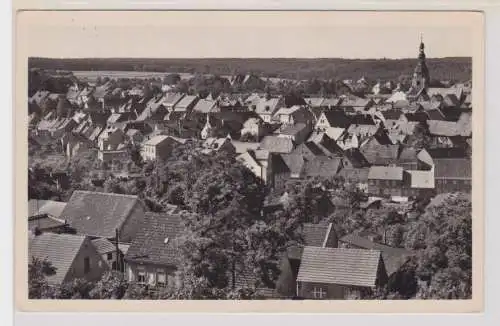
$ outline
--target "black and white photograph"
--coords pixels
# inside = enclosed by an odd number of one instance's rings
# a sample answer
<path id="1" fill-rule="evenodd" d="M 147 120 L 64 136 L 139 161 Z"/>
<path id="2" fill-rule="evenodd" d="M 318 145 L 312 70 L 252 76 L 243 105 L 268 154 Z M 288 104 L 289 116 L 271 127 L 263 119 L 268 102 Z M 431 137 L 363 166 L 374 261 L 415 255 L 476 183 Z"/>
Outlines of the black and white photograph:
<path id="1" fill-rule="evenodd" d="M 28 216 L 17 216 L 25 225 L 27 298 L 33 300 L 472 300 L 473 292 L 473 68 L 476 69 L 473 27 L 448 13 L 387 13 L 365 19 L 369 13 L 338 13 L 333 24 L 325 12 L 282 26 L 272 12 L 257 12 L 262 24 L 235 24 L 233 27 L 215 14 L 203 27 L 172 22 L 166 12 L 156 12 L 151 22 L 139 24 L 131 14 L 110 25 L 99 15 L 87 21 L 81 12 L 49 13 L 44 23 L 31 24 L 28 15 L 23 48 L 27 54 L 25 100 L 17 105 L 23 112 L 27 148 L 17 148 L 27 158 L 24 187 Z M 50 23 L 51 14 L 61 23 Z"/>

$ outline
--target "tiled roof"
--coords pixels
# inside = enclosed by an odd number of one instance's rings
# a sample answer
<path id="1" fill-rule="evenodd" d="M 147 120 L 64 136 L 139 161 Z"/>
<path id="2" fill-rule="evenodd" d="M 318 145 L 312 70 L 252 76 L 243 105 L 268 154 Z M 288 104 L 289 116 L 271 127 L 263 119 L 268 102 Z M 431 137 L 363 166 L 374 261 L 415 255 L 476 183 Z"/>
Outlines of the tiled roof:
<path id="1" fill-rule="evenodd" d="M 263 97 L 257 102 L 255 112 L 258 114 L 274 114 L 274 113 L 278 107 L 279 104 L 281 99 L 279 98 L 273 98 L 267 99 Z"/>
<path id="2" fill-rule="evenodd" d="M 297 135 L 297 134 L 305 129 L 309 128 L 308 127 L 306 124 L 302 123 L 296 123 L 296 124 L 289 126 L 288 126 L 281 130 L 280 134 L 285 135 L 290 135 L 292 136 Z"/>
<path id="3" fill-rule="evenodd" d="M 292 176 L 300 177 L 302 173 L 305 161 L 303 155 L 302 155 L 298 153 L 291 153 L 289 154 L 281 154 L 281 157 L 289 169 Z"/>
<path id="4" fill-rule="evenodd" d="M 99 254 L 101 255 L 112 252 L 116 251 L 116 246 L 112 242 L 107 239 L 103 238 L 97 238 L 93 240 L 91 240 L 91 241 L 94 246 Z"/>
<path id="5" fill-rule="evenodd" d="M 75 190 L 60 216 L 61 219 L 66 219 L 72 228 L 76 229 L 78 234 L 82 234 L 110 238 L 115 237 L 115 229 L 120 229 L 138 202 L 137 196 L 108 193 L 104 193 Z"/>
<path id="6" fill-rule="evenodd" d="M 350 124 L 351 122 L 348 116 L 341 110 L 328 110 L 323 112 L 324 115 L 331 127 L 343 128 L 347 128 Z"/>
<path id="7" fill-rule="evenodd" d="M 44 233 L 43 234 L 36 236 L 29 241 L 28 256 L 31 263 L 31 258 L 46 259 L 52 263 L 52 266 L 56 268 L 56 274 L 47 277 L 47 281 L 51 284 L 58 284 L 63 282 L 71 267 L 73 262 L 86 238 L 85 236 L 66 234 Z"/>
<path id="8" fill-rule="evenodd" d="M 398 120 L 401 116 L 403 114 L 402 110 L 398 109 L 390 109 L 388 110 L 382 111 L 381 113 L 385 120 Z"/>
<path id="9" fill-rule="evenodd" d="M 46 214 L 42 214 L 44 215 L 31 216 L 28 220 L 28 230 L 33 230 L 38 229 L 42 231 L 67 226 L 67 224 L 62 220 L 51 216 Z"/>
<path id="10" fill-rule="evenodd" d="M 235 147 L 236 151 L 237 154 L 241 154 L 246 152 L 249 150 L 255 150 L 259 148 L 260 147 L 260 143 L 254 142 L 248 142 L 232 141 L 233 146 Z"/>
<path id="11" fill-rule="evenodd" d="M 465 149 L 461 147 L 450 147 L 448 148 L 430 148 L 426 149 L 426 151 L 431 158 L 431 160 L 435 159 L 446 158 L 466 158 L 468 157 L 467 153 Z"/>
<path id="12" fill-rule="evenodd" d="M 156 146 L 171 137 L 167 135 L 158 135 L 156 136 L 155 136 L 143 143 L 143 145 L 145 145 Z"/>
<path id="13" fill-rule="evenodd" d="M 66 205 L 66 203 L 57 201 L 47 200 L 43 200 L 31 199 L 28 203 L 29 216 L 32 216 L 40 214 L 47 214 L 54 217 L 59 217 Z"/>
<path id="14" fill-rule="evenodd" d="M 199 112 L 202 113 L 208 113 L 212 111 L 215 107 L 216 106 L 216 102 L 215 101 L 211 101 L 204 99 L 200 99 L 196 104 L 193 109 L 193 111 Z"/>
<path id="15" fill-rule="evenodd" d="M 432 120 L 427 121 L 429 127 L 429 131 L 432 135 L 443 136 L 449 136 L 447 137 L 457 136 L 470 137 L 472 133 L 472 125 L 470 121 L 456 122 L 450 121 Z"/>
<path id="16" fill-rule="evenodd" d="M 446 118 L 442 111 L 439 109 L 431 109 L 427 111 L 426 112 L 429 117 L 429 120 L 445 120 Z"/>
<path id="17" fill-rule="evenodd" d="M 297 279 L 296 281 L 332 284 L 336 284 L 349 286 L 372 287 L 376 286 L 379 263 L 381 259 L 381 252 L 377 250 L 311 247 L 307 246 L 304 249 Z"/>
<path id="18" fill-rule="evenodd" d="M 324 153 L 325 155 L 330 156 L 339 156 L 342 154 L 342 150 L 336 142 L 336 141 L 329 137 L 326 133 L 321 132 L 319 133 L 313 133 L 308 140 L 308 142 L 312 142 L 318 146 Z"/>
<path id="19" fill-rule="evenodd" d="M 435 186 L 434 177 L 434 173 L 433 171 L 417 170 L 408 170 L 404 173 L 408 173 L 410 177 L 410 184 L 411 188 L 424 189 L 433 189 Z"/>
<path id="20" fill-rule="evenodd" d="M 368 178 L 368 179 L 377 180 L 402 180 L 403 178 L 403 169 L 402 167 L 390 166 L 372 166 L 369 171 Z"/>
<path id="21" fill-rule="evenodd" d="M 417 156 L 419 151 L 416 148 L 407 146 L 407 147 L 402 148 L 398 156 L 398 163 L 411 163 L 415 162 L 415 164 L 418 160 Z"/>
<path id="22" fill-rule="evenodd" d="M 325 156 L 325 153 L 323 149 L 317 144 L 311 141 L 307 141 L 297 146 L 293 152 L 294 153 L 301 153 L 307 156 L 308 157 Z"/>
<path id="23" fill-rule="evenodd" d="M 425 112 L 416 112 L 410 113 L 412 112 L 408 112 L 404 114 L 406 115 L 405 116 L 409 122 L 422 122 L 430 119 L 427 113 Z"/>
<path id="24" fill-rule="evenodd" d="M 385 145 L 380 144 L 376 138 L 371 138 L 368 142 L 364 144 L 360 147 L 360 151 L 370 164 L 379 165 L 384 165 L 396 163 L 398 157 L 399 149 L 399 145 L 395 144 L 391 144 Z"/>
<path id="25" fill-rule="evenodd" d="M 186 94 L 178 93 L 167 93 L 163 100 L 163 104 L 166 106 L 173 106 L 179 102 L 185 95 Z"/>
<path id="26" fill-rule="evenodd" d="M 125 260 L 129 261 L 154 264 L 173 266 L 177 266 L 177 260 L 179 253 L 177 246 L 177 238 L 181 233 L 183 229 L 182 222 L 183 218 L 182 214 L 189 214 L 185 212 L 178 212 L 176 213 L 147 213 L 142 228 L 138 233 L 136 237 L 132 242 L 125 256 Z"/>
<path id="27" fill-rule="evenodd" d="M 345 128 L 329 127 L 331 128 L 326 128 L 325 133 L 327 136 L 336 141 L 337 140 L 345 133 L 346 129 Z"/>
<path id="28" fill-rule="evenodd" d="M 343 99 L 341 98 L 327 98 L 323 101 L 322 105 L 325 107 L 336 107 L 341 105 L 343 101 Z"/>
<path id="29" fill-rule="evenodd" d="M 359 248 L 373 250 L 377 250 L 381 251 L 385 266 L 388 274 L 390 275 L 395 272 L 406 262 L 409 257 L 413 255 L 412 251 L 402 248 L 398 248 L 385 245 L 374 242 L 355 233 L 351 233 L 343 237 L 338 241 L 352 245 Z"/>
<path id="30" fill-rule="evenodd" d="M 186 111 L 187 106 L 188 107 L 198 100 L 198 97 L 193 95 L 186 95 L 174 106 L 174 110 L 177 111 Z"/>
<path id="31" fill-rule="evenodd" d="M 288 153 L 292 152 L 295 146 L 293 141 L 290 139 L 285 137 L 273 136 L 265 136 L 262 140 L 260 144 L 260 147 L 267 150 L 272 153 Z"/>
<path id="32" fill-rule="evenodd" d="M 304 223 L 301 230 L 302 244 L 293 246 L 287 249 L 287 255 L 289 259 L 294 259 L 299 260 L 302 258 L 302 254 L 304 246 L 321 247 L 338 247 L 337 239 L 338 240 L 332 223 L 312 224 L 314 223 Z"/>
<path id="33" fill-rule="evenodd" d="M 311 160 L 307 160 L 304 165 L 304 175 L 308 177 L 332 177 L 336 175 L 341 165 L 341 158 L 336 158 L 318 157 Z"/>
<path id="34" fill-rule="evenodd" d="M 321 107 L 323 103 L 325 100 L 325 98 L 321 97 L 317 97 L 313 98 L 306 98 L 304 99 L 306 103 L 312 107 Z"/>
<path id="35" fill-rule="evenodd" d="M 345 158 L 349 161 L 354 168 L 361 168 L 368 167 L 370 164 L 363 154 L 361 153 L 359 149 L 355 148 L 351 148 L 346 150 L 345 149 L 344 154 Z"/>
<path id="36" fill-rule="evenodd" d="M 446 159 L 433 159 L 435 172 L 435 178 L 446 179 L 466 179 L 470 180 L 472 177 L 472 163 L 470 159 L 450 158 Z"/>

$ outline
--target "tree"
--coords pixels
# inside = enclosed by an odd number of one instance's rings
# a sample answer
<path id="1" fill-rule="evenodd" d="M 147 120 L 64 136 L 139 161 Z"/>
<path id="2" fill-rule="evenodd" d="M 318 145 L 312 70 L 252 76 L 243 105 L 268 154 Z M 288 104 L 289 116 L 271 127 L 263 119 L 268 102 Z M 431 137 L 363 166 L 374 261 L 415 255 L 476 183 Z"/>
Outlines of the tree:
<path id="1" fill-rule="evenodd" d="M 97 282 L 93 288 L 89 293 L 90 298 L 95 299 L 119 299 L 123 298 L 128 287 L 128 284 L 124 277 L 122 273 L 115 271 L 109 271 L 103 275 L 101 279 Z"/>
<path id="2" fill-rule="evenodd" d="M 410 228 L 406 245 L 418 249 L 416 274 L 420 281 L 426 285 L 419 290 L 419 297 L 439 299 L 458 298 L 470 298 L 472 294 L 472 231 L 471 202 L 469 196 L 461 193 L 448 194 L 439 205 L 428 207 L 417 223 Z"/>
<path id="3" fill-rule="evenodd" d="M 57 287 L 56 296 L 57 299 L 91 299 L 90 293 L 94 286 L 94 284 L 84 279 L 75 279 L 68 282 L 63 283 L 61 286 Z"/>
<path id="4" fill-rule="evenodd" d="M 45 259 L 44 260 L 33 257 L 31 261 L 28 265 L 28 291 L 29 289 L 28 297 L 31 299 L 43 299 L 50 298 L 54 297 L 54 289 L 48 284 L 47 277 L 56 274 L 56 269 L 51 262 Z"/>
<path id="5" fill-rule="evenodd" d="M 143 163 L 143 160 L 141 154 L 141 146 L 136 144 L 129 144 L 127 148 L 128 153 L 131 160 L 137 167 L 142 167 Z"/>
<path id="6" fill-rule="evenodd" d="M 181 241 L 183 256 L 182 264 L 187 270 L 186 274 L 210 289 L 236 290 L 237 280 L 242 274 L 256 275 L 256 286 L 273 286 L 279 274 L 278 261 L 286 245 L 288 239 L 283 231 L 284 223 L 270 216 L 262 216 L 261 211 L 266 190 L 262 182 L 253 173 L 233 159 L 222 155 L 193 158 L 191 162 L 202 167 L 190 171 L 196 171 L 193 185 L 185 185 L 191 188 L 185 199 L 187 205 L 194 214 L 185 219 L 186 232 Z"/>

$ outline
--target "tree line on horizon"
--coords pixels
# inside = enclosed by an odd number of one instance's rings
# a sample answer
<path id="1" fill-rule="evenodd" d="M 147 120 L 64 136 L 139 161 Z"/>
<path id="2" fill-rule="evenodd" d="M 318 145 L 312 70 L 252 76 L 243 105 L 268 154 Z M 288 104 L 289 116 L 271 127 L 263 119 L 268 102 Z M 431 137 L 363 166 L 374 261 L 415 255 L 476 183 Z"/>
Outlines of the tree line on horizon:
<path id="1" fill-rule="evenodd" d="M 173 59 L 135 58 L 75 58 L 61 59 L 33 57 L 28 60 L 29 69 L 36 68 L 51 70 L 82 71 L 128 71 L 145 72 L 194 73 L 221 75 L 252 74 L 264 77 L 295 79 L 299 80 L 316 78 L 325 79 L 357 79 L 363 77 L 372 80 L 397 80 L 402 75 L 411 75 L 418 59 L 353 59 L 331 58 L 280 58 L 247 58 Z M 470 80 L 472 73 L 472 57 L 448 57 L 446 58 L 428 58 L 427 63 L 433 79 L 440 80 L 463 81 Z"/>

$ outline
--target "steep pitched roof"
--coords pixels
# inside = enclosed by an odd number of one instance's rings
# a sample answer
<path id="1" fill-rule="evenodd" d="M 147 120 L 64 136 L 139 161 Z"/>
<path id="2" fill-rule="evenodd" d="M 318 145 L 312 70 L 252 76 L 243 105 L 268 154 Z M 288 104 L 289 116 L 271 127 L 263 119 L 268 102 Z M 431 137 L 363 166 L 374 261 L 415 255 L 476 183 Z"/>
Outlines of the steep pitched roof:
<path id="1" fill-rule="evenodd" d="M 170 107 L 173 106 L 179 102 L 185 95 L 186 94 L 178 93 L 167 93 L 164 98 L 163 100 L 163 104 Z"/>
<path id="2" fill-rule="evenodd" d="M 401 167 L 389 166 L 372 166 L 369 171 L 368 178 L 368 179 L 387 180 L 402 180 L 403 178 L 403 168 Z"/>
<path id="3" fill-rule="evenodd" d="M 287 126 L 281 130 L 280 134 L 285 135 L 295 136 L 296 135 L 300 132 L 304 130 L 310 128 L 304 123 L 296 123 L 296 124 L 288 126 Z"/>
<path id="4" fill-rule="evenodd" d="M 377 276 L 379 269 L 379 263 L 381 259 L 381 252 L 377 250 L 351 249 L 339 248 L 324 248 L 307 246 L 304 249 L 297 279 L 296 281 L 332 284 L 336 284 L 350 286 L 373 287 L 377 285 Z"/>
<path id="5" fill-rule="evenodd" d="M 323 114 L 326 119 L 331 127 L 343 128 L 347 128 L 350 124 L 351 122 L 348 116 L 347 116 L 343 110 L 328 110 L 323 112 Z"/>
<path id="6" fill-rule="evenodd" d="M 347 235 L 338 240 L 341 242 L 347 243 L 356 247 L 369 250 L 376 250 L 381 251 L 385 266 L 388 274 L 390 275 L 395 272 L 406 262 L 408 258 L 415 253 L 403 248 L 398 248 L 385 245 L 374 242 L 356 233 L 352 233 Z"/>
<path id="7" fill-rule="evenodd" d="M 94 246 L 99 254 L 101 255 L 112 252 L 116 251 L 116 247 L 112 242 L 107 239 L 103 238 L 97 238 L 93 240 L 91 240 L 91 241 Z"/>
<path id="8" fill-rule="evenodd" d="M 82 234 L 110 238 L 115 237 L 115 229 L 119 229 L 129 216 L 135 206 L 139 201 L 137 196 L 108 193 L 103 193 L 87 191 L 75 190 L 61 214 L 60 218 L 66 219 L 72 228 L 76 229 L 77 233 Z"/>
<path id="9" fill-rule="evenodd" d="M 185 95 L 181 100 L 177 102 L 174 107 L 174 111 L 186 111 L 186 109 L 196 101 L 197 101 L 198 97 L 193 95 Z"/>
<path id="10" fill-rule="evenodd" d="M 383 145 L 379 143 L 377 139 L 374 137 L 360 147 L 360 151 L 366 159 L 370 164 L 379 165 L 385 165 L 394 163 L 397 161 L 399 150 L 399 145 L 395 144 L 391 144 Z"/>
<path id="11" fill-rule="evenodd" d="M 28 212 L 29 216 L 32 216 L 42 214 L 47 214 L 53 217 L 59 217 L 66 206 L 65 202 L 54 201 L 50 200 L 44 200 L 30 199 L 28 203 Z"/>
<path id="12" fill-rule="evenodd" d="M 466 158 L 468 157 L 467 153 L 465 149 L 461 147 L 450 147 L 448 148 L 427 148 L 426 151 L 430 157 L 431 158 L 430 160 L 436 159 L 447 158 Z"/>
<path id="13" fill-rule="evenodd" d="M 409 170 L 405 171 L 406 174 L 407 172 L 410 177 L 410 188 L 425 189 L 434 189 L 435 186 L 434 173 L 433 171 L 417 170 Z"/>
<path id="14" fill-rule="evenodd" d="M 28 230 L 33 230 L 37 229 L 42 231 L 52 229 L 65 227 L 68 225 L 65 221 L 47 214 L 42 214 L 44 215 L 37 215 L 33 216 L 33 215 L 28 218 Z"/>
<path id="15" fill-rule="evenodd" d="M 204 99 L 200 99 L 195 105 L 193 108 L 193 112 L 194 111 L 202 113 L 207 113 L 212 112 L 216 105 L 216 103 L 217 102 Z"/>
<path id="16" fill-rule="evenodd" d="M 272 114 L 276 111 L 281 100 L 281 98 L 274 98 L 266 99 L 265 97 L 261 97 L 259 101 L 257 102 L 255 112 L 258 114 Z"/>
<path id="17" fill-rule="evenodd" d="M 305 162 L 303 155 L 299 153 L 290 153 L 288 154 L 281 154 L 281 157 L 287 166 L 290 172 L 292 177 L 300 177 L 302 173 Z"/>
<path id="18" fill-rule="evenodd" d="M 254 142 L 248 142 L 232 141 L 232 143 L 235 148 L 237 154 L 241 154 L 246 152 L 249 150 L 255 150 L 259 148 L 260 147 L 260 143 Z"/>
<path id="19" fill-rule="evenodd" d="M 293 150 L 295 146 L 294 142 L 290 139 L 286 137 L 272 136 L 265 136 L 262 140 L 260 144 L 260 147 L 267 150 L 272 153 L 289 153 Z"/>
<path id="20" fill-rule="evenodd" d="M 344 151 L 344 155 L 345 159 L 349 161 L 354 168 L 361 168 L 368 167 L 370 164 L 363 154 L 362 154 L 358 148 L 350 148 Z"/>
<path id="21" fill-rule="evenodd" d="M 182 223 L 183 215 L 189 213 L 180 211 L 182 212 L 158 213 L 146 213 L 145 220 L 142 228 L 138 233 L 136 237 L 132 242 L 125 256 L 125 260 L 129 261 L 162 265 L 173 266 L 177 266 L 177 258 L 179 254 L 177 246 L 177 237 L 181 235 L 183 228 Z"/>
<path id="22" fill-rule="evenodd" d="M 167 135 L 158 135 L 156 136 L 155 136 L 143 143 L 143 145 L 156 146 L 164 141 L 169 138 L 171 137 Z"/>
<path id="23" fill-rule="evenodd" d="M 47 281 L 51 284 L 58 284 L 63 282 L 71 267 L 75 258 L 80 250 L 86 238 L 86 236 L 66 234 L 44 233 L 30 239 L 29 242 L 28 252 L 29 262 L 31 262 L 31 256 L 40 259 L 48 259 L 56 270 L 56 274 L 47 277 Z"/>
<path id="24" fill-rule="evenodd" d="M 295 259 L 299 260 L 302 258 L 303 246 L 322 247 L 338 247 L 337 237 L 332 223 L 324 224 L 326 223 L 318 224 L 308 223 L 304 223 L 300 232 L 302 237 L 302 244 L 289 247 L 287 250 L 287 255 L 289 259 Z M 332 235 L 334 235 L 333 239 L 330 239 Z"/>
<path id="25" fill-rule="evenodd" d="M 472 177 L 472 160 L 465 158 L 446 158 L 441 159 L 433 159 L 435 172 L 435 178 L 446 179 L 461 179 L 470 180 Z"/>
<path id="26" fill-rule="evenodd" d="M 318 157 L 311 160 L 307 160 L 304 165 L 304 170 L 303 172 L 305 176 L 312 177 L 332 177 L 337 174 L 341 165 L 341 158 L 336 158 Z"/>
<path id="27" fill-rule="evenodd" d="M 306 103 L 312 107 L 321 107 L 323 103 L 325 100 L 325 98 L 321 97 L 314 97 L 310 98 L 306 98 L 304 99 Z"/>
<path id="28" fill-rule="evenodd" d="M 452 136 L 457 136 L 470 137 L 472 133 L 472 125 L 470 121 L 456 122 L 450 121 L 434 120 L 430 120 L 427 122 L 429 127 L 429 131 L 432 135 L 454 137 Z"/>

